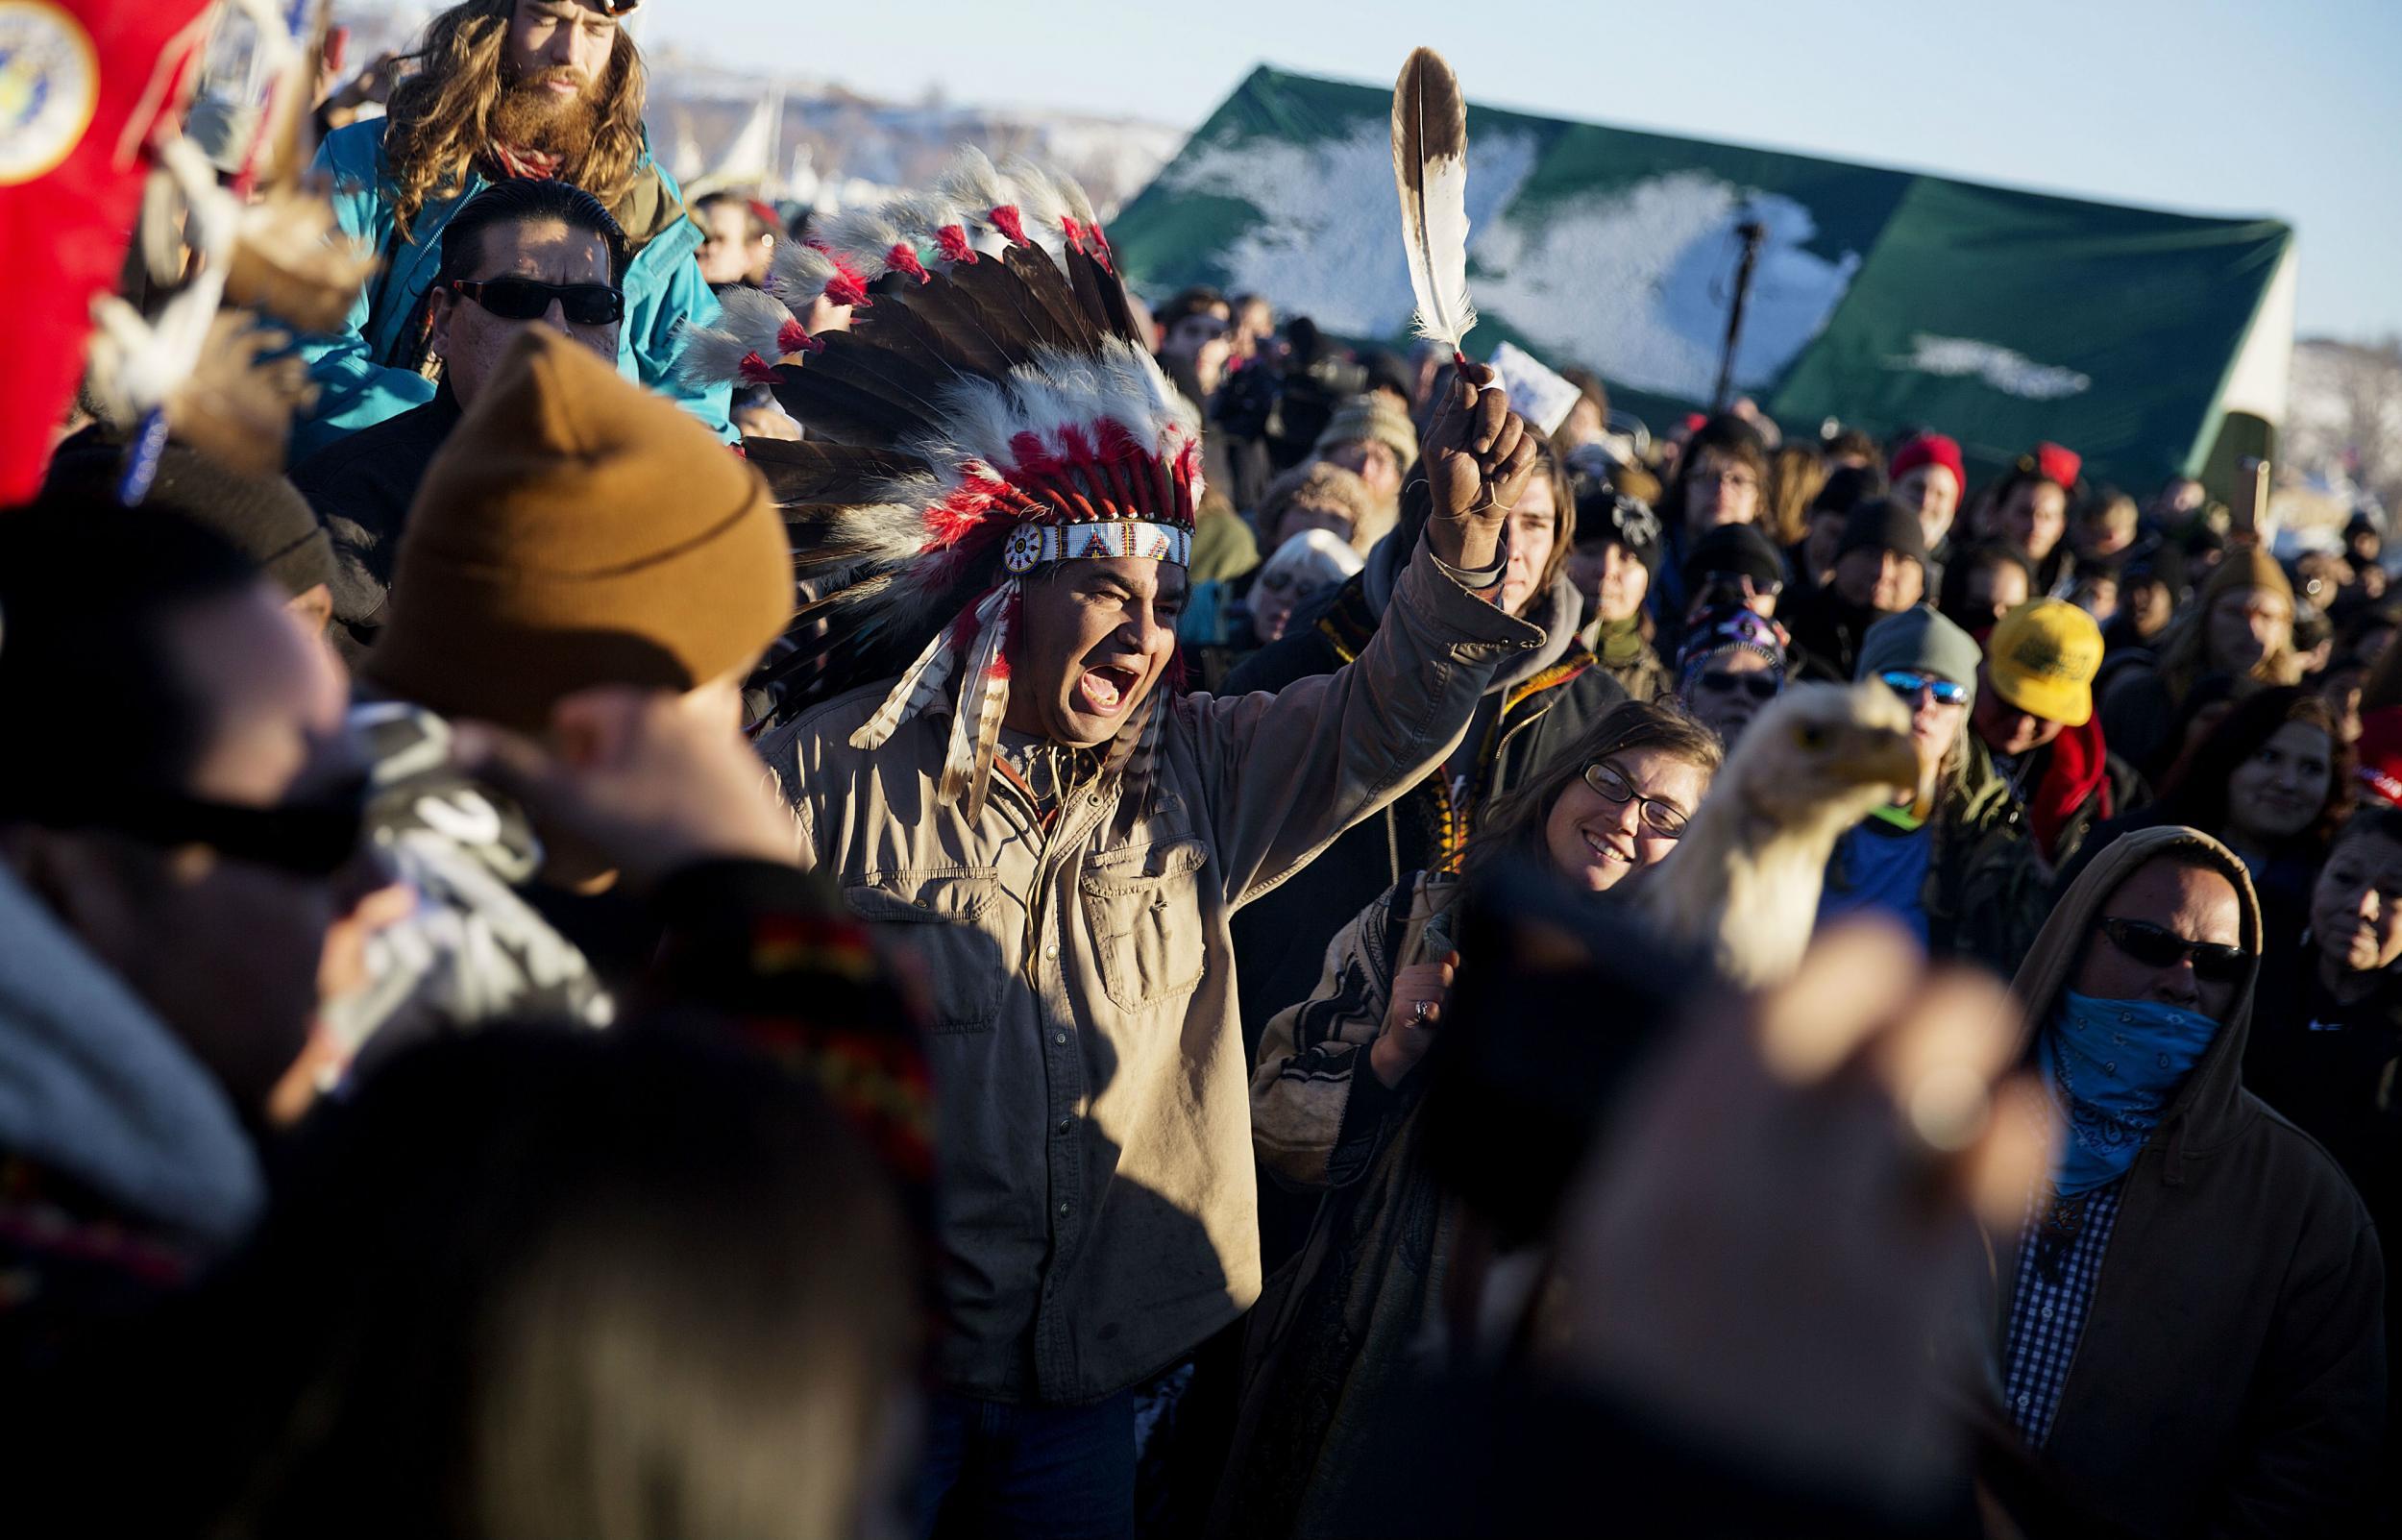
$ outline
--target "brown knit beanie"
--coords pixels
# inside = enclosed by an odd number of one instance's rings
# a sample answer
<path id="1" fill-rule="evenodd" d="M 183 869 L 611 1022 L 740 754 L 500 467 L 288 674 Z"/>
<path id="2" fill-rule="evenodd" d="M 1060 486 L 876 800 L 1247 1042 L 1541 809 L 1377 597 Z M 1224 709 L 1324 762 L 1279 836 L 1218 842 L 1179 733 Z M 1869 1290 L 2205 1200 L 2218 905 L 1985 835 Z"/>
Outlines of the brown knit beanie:
<path id="1" fill-rule="evenodd" d="M 527 328 L 429 466 L 411 508 L 395 567 L 391 620 L 361 672 L 396 696 L 444 713 L 532 731 L 545 727 L 558 699 L 585 688 L 615 683 L 685 692 L 752 662 L 787 624 L 796 605 L 789 542 L 761 477 L 679 406 L 630 382 L 588 351 L 545 328 Z"/>
<path id="2" fill-rule="evenodd" d="M 2260 589 L 2269 590 L 2284 599 L 2290 611 L 2294 603 L 2292 584 L 2280 564 L 2272 556 L 2254 546 L 2228 550 L 2206 581 L 2194 606 L 2198 613 L 2206 615 L 2219 597 L 2231 591 Z"/>
<path id="3" fill-rule="evenodd" d="M 1253 516 L 1261 545 L 1271 550 L 1278 544 L 1277 529 L 1288 509 L 1299 501 L 1341 510 L 1352 520 L 1350 542 L 1354 550 L 1364 555 L 1394 524 L 1397 510 L 1389 503 L 1376 498 L 1359 475 L 1325 461 L 1309 461 L 1280 475 L 1269 485 Z"/>
<path id="4" fill-rule="evenodd" d="M 1419 456 L 1417 433 L 1406 411 L 1386 393 L 1371 392 L 1347 399 L 1335 410 L 1313 447 L 1312 453 L 1321 454 L 1341 444 L 1358 441 L 1382 442 L 1391 449 L 1402 471 L 1407 472 Z"/>

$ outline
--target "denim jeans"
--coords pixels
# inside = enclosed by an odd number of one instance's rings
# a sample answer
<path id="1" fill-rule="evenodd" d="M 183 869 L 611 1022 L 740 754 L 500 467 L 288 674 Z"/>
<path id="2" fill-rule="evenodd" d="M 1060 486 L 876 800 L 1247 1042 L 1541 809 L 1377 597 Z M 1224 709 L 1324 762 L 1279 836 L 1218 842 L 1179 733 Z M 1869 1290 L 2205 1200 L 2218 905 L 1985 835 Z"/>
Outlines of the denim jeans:
<path id="1" fill-rule="evenodd" d="M 1029 1540 L 1129 1540 L 1133 1528 L 1136 1460 L 1133 1391 L 1125 1391 L 1095 1405 L 1072 1407 L 1014 1405 L 941 1395 L 930 1400 L 920 1478 L 919 1536 L 1025 1537 Z"/>

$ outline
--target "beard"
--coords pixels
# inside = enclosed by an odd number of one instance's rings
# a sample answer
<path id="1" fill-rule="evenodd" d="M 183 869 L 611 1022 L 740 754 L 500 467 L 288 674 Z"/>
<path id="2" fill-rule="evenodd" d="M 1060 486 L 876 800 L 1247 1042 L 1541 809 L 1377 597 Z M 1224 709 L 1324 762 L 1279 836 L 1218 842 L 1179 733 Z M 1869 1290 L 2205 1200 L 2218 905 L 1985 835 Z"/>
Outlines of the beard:
<path id="1" fill-rule="evenodd" d="M 573 164 L 589 151 L 599 129 L 600 83 L 588 81 L 572 68 L 561 66 L 507 82 L 493 110 L 491 124 L 494 139 L 517 148 L 559 155 Z M 550 88 L 552 82 L 565 80 L 579 86 L 574 95 L 562 95 Z"/>

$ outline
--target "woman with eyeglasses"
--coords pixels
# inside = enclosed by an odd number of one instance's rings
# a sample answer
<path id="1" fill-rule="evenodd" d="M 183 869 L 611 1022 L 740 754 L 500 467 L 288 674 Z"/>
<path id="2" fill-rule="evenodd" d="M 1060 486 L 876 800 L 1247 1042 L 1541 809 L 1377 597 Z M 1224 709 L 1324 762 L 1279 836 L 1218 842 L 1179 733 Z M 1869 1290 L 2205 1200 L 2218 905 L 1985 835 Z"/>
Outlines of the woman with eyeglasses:
<path id="1" fill-rule="evenodd" d="M 1420 1063 L 1439 1034 L 1455 966 L 1458 895 L 1486 873 L 1516 862 L 1539 862 L 1575 888 L 1619 894 L 1670 856 L 1722 761 L 1714 736 L 1663 703 L 1629 702 L 1614 708 L 1497 805 L 1465 848 L 1459 872 L 1414 873 L 1354 918 L 1329 946 L 1318 989 L 1267 1024 L 1251 1090 L 1256 1151 L 1284 1186 L 1324 1194 L 1300 1258 L 1274 1276 L 1253 1316 L 1245 1355 L 1252 1367 L 1214 1528 L 1248 1535 L 1339 1532 L 1339 1492 L 1389 1391 L 1422 1366 L 1429 1332 L 1439 1327 L 1459 1216 L 1426 1170 L 1419 1138 Z"/>
<path id="2" fill-rule="evenodd" d="M 2269 937 L 2279 941 L 2299 934 L 2307 920 L 2311 892 L 2329 851 L 2334 832 L 2351 809 L 2355 793 L 2353 756 L 2323 699 L 2296 686 L 2258 691 L 2239 701 L 2169 771 L 2157 803 L 2096 826 L 2079 857 L 2061 872 L 2062 891 L 2105 843 L 2136 829 L 2182 824 L 2207 832 L 2241 857 L 2258 892 Z"/>
<path id="3" fill-rule="evenodd" d="M 1725 605 L 1703 610 L 1695 616 L 1679 655 L 1679 703 L 1686 714 L 1715 734 L 1729 750 L 1751 720 L 1782 691 L 1785 680 L 1787 637 L 1777 623 L 1745 606 Z"/>
<path id="4" fill-rule="evenodd" d="M 1871 908 L 1898 919 L 1936 955 L 1971 954 L 2005 966 L 2016 961 L 2011 950 L 2039 930 L 2048 893 L 2007 785 L 1969 725 L 1981 651 L 1962 628 L 1923 604 L 1875 623 L 1863 636 L 1856 677 L 1888 687 L 1909 706 L 1921 775 L 1910 802 L 1882 808 L 1839 838 L 1828 865 L 1818 914 L 1820 923 Z"/>

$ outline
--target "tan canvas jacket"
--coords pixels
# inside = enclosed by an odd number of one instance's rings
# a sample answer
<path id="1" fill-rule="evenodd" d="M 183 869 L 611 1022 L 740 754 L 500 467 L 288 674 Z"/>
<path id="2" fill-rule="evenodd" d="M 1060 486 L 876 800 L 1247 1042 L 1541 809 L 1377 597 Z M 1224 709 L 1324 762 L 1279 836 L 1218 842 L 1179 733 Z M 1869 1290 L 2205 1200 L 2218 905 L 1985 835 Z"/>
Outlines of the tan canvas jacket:
<path id="1" fill-rule="evenodd" d="M 1352 666 L 1271 696 L 1181 697 L 1164 730 L 1153 784 L 1124 798 L 1115 781 L 1074 796 L 1046 834 L 1020 788 L 997 774 L 981 822 L 934 800 L 949 720 L 921 716 L 874 752 L 846 742 L 884 698 L 882 684 L 836 697 L 761 743 L 819 867 L 836 875 L 855 912 L 898 933 L 924 960 L 938 1025 L 932 1055 L 944 1191 L 941 1381 L 953 1393 L 1056 1404 L 1094 1402 L 1160 1371 L 1249 1308 L 1260 1285 L 1246 1066 L 1238 1017 L 1229 916 L 1442 762 L 1501 659 L 1542 637 L 1449 577 L 1421 547 L 1374 642 Z"/>

